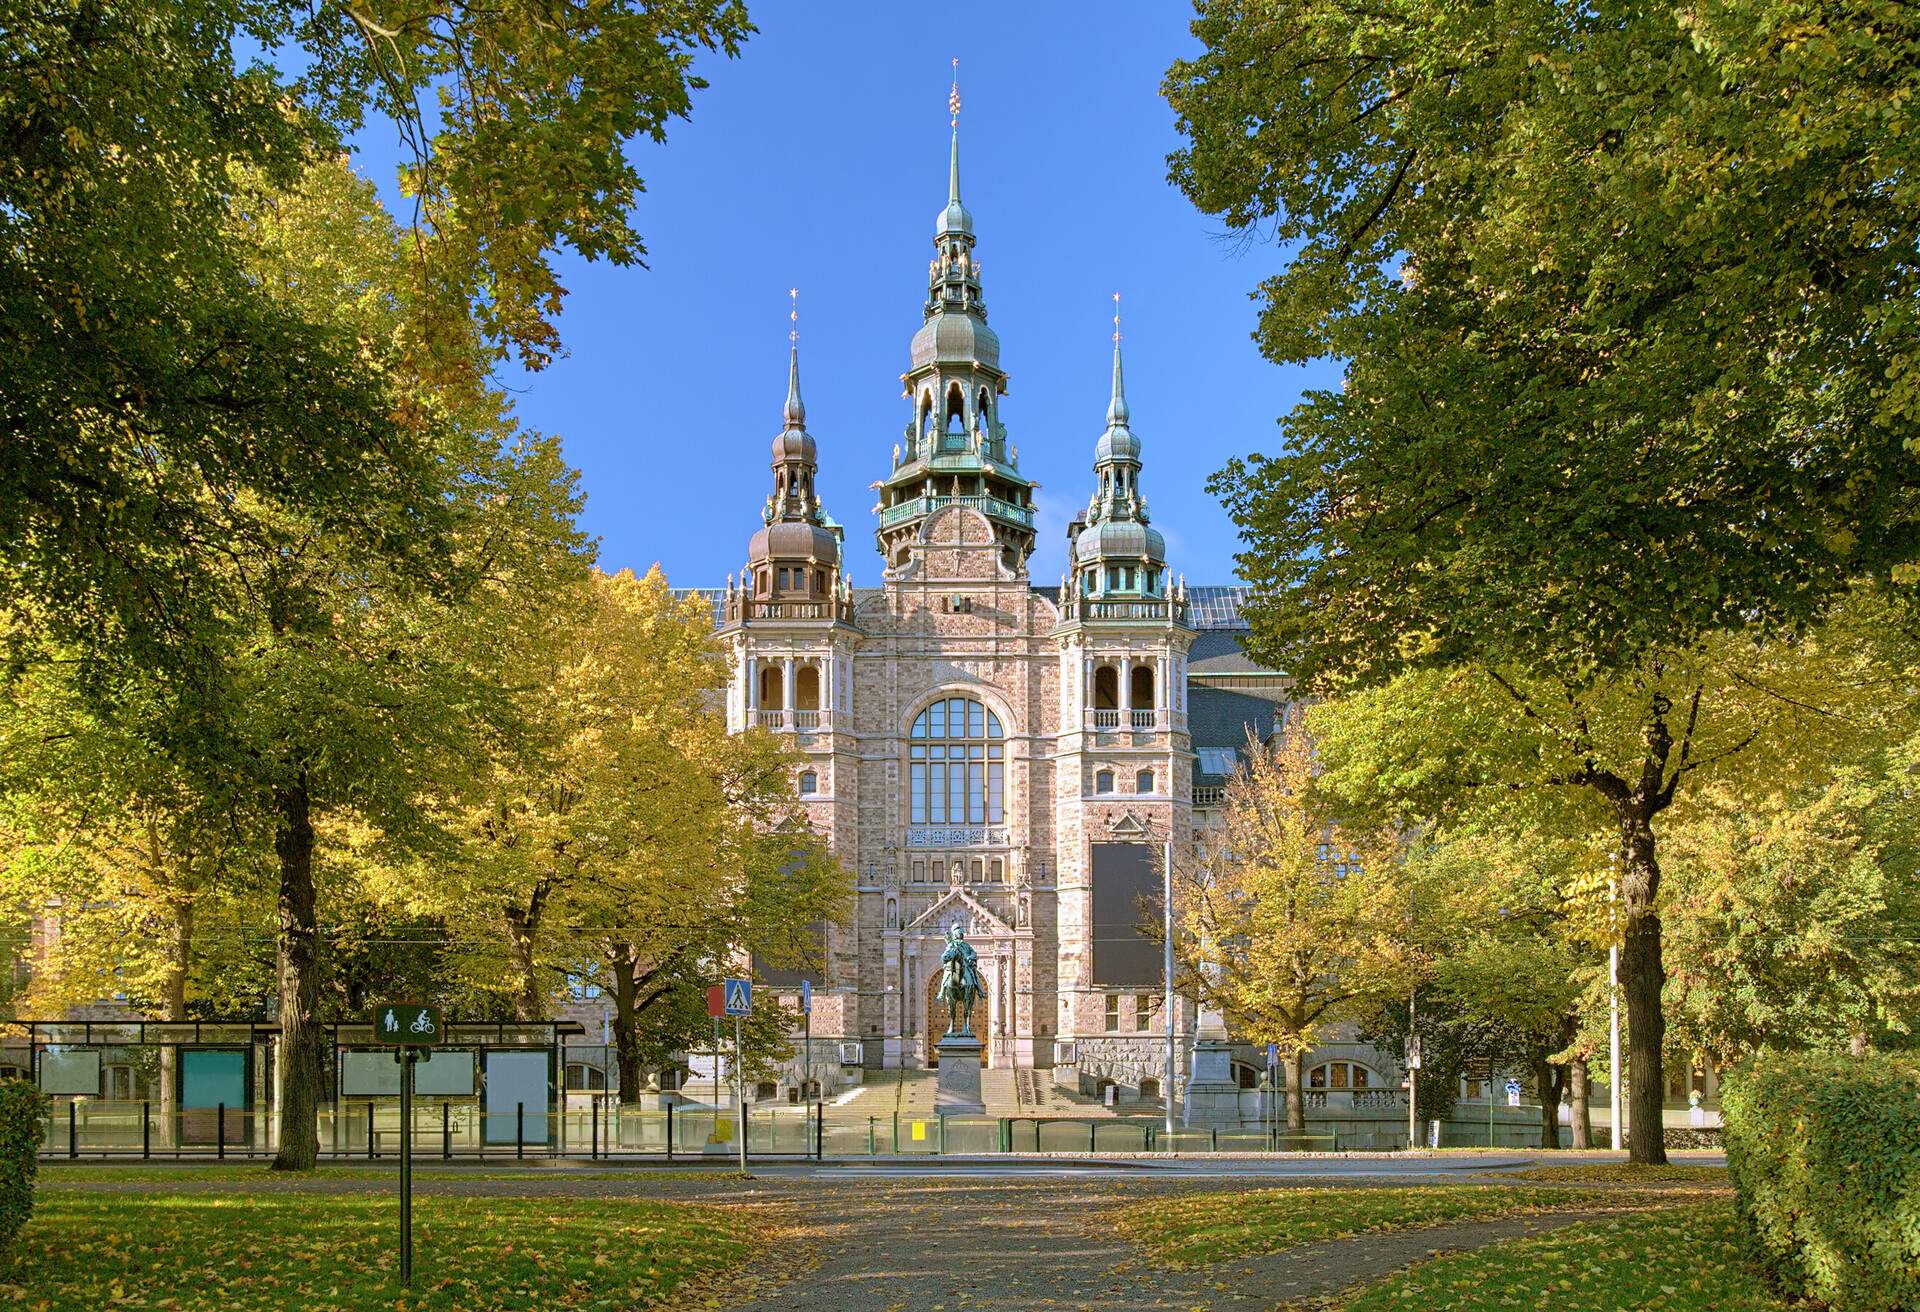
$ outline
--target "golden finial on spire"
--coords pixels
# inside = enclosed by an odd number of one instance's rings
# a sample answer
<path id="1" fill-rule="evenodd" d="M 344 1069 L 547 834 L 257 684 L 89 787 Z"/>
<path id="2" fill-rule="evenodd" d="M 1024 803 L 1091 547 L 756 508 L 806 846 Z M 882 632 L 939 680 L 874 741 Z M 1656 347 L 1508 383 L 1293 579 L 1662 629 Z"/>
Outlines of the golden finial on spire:
<path id="1" fill-rule="evenodd" d="M 1115 312 L 1113 318 L 1114 328 L 1113 339 L 1117 348 L 1121 340 L 1121 321 L 1120 308 L 1121 294 L 1116 291 L 1112 296 Z"/>
<path id="2" fill-rule="evenodd" d="M 952 61 L 952 82 L 949 99 L 950 118 L 950 126 L 957 131 L 957 121 L 961 106 L 960 94 L 958 90 L 957 75 L 958 60 L 956 56 Z"/>
<path id="3" fill-rule="evenodd" d="M 791 344 L 797 345 L 797 288 L 790 288 L 790 331 L 789 336 Z"/>

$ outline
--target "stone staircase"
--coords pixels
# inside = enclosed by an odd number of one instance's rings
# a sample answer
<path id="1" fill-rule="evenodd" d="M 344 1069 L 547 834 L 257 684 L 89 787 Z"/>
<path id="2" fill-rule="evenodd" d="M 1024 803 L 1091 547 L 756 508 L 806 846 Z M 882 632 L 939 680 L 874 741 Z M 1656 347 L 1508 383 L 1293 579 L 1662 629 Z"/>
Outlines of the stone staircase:
<path id="1" fill-rule="evenodd" d="M 981 1096 L 988 1116 L 1103 1117 L 1115 1114 L 1097 1099 L 1053 1084 L 1050 1073 L 1028 1067 L 988 1067 L 981 1072 Z M 938 1070 L 904 1069 L 873 1073 L 863 1093 L 845 1112 L 856 1117 L 899 1115 L 902 1119 L 928 1118 L 937 1114 Z M 1131 1106 L 1119 1110 L 1137 1115 L 1143 1109 Z"/>

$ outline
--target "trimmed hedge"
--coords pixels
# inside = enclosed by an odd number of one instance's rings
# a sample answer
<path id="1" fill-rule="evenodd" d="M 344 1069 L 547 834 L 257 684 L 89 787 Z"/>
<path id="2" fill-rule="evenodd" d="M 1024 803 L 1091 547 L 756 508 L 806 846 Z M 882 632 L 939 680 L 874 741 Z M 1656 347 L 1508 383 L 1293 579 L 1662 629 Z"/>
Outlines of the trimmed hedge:
<path id="1" fill-rule="evenodd" d="M 19 1080 L 0 1081 L 0 1253 L 5 1251 L 25 1225 L 32 1211 L 39 1150 L 43 1140 L 47 1100 L 35 1085 Z"/>
<path id="2" fill-rule="evenodd" d="M 1766 1054 L 1733 1071 L 1721 1088 L 1726 1150 L 1740 1218 L 1757 1255 L 1785 1292 L 1822 1301 L 1837 1312 L 1903 1312 L 1920 1307 L 1920 1062 L 1907 1058 Z"/>

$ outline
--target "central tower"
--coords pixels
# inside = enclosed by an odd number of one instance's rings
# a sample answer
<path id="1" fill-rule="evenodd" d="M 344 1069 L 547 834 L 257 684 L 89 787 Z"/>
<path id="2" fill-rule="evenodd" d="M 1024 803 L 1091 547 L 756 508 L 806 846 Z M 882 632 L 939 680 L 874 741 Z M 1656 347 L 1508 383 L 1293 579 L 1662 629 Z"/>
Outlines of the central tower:
<path id="1" fill-rule="evenodd" d="M 957 125 L 959 102 L 957 83 L 951 95 L 950 187 L 947 205 L 937 219 L 923 323 L 912 339 L 909 370 L 901 376 L 903 395 L 913 405 L 902 443 L 894 447 L 892 473 L 875 486 L 880 495 L 876 542 L 890 575 L 908 565 L 911 544 L 934 513 L 955 504 L 979 511 L 990 522 L 1004 567 L 1021 574 L 1034 545 L 1033 483 L 1022 476 L 999 415 L 999 399 L 1007 393 L 1007 376 L 1000 366 L 1000 341 L 988 323 L 972 218 L 961 199 Z"/>

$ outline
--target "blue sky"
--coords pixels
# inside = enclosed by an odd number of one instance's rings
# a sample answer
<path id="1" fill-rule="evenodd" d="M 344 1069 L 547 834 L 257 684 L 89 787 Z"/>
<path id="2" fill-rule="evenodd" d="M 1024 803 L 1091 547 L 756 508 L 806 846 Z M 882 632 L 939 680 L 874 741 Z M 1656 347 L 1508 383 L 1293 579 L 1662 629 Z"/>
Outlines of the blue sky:
<path id="1" fill-rule="evenodd" d="M 737 60 L 701 60 L 710 84 L 664 144 L 632 147 L 648 189 L 636 212 L 651 267 L 619 269 L 563 257 L 565 357 L 537 376 L 507 376 L 525 423 L 560 435 L 588 493 L 585 521 L 609 570 L 660 563 L 677 586 L 714 585 L 739 567 L 771 480 L 767 455 L 785 393 L 788 287 L 800 289 L 801 372 L 826 509 L 847 528 L 847 562 L 856 586 L 878 583 L 869 483 L 884 475 L 909 414 L 897 384 L 919 316 L 935 219 L 946 198 L 948 60 L 960 58 L 963 193 L 976 222 L 988 309 L 1012 380 L 1002 414 L 1027 474 L 1042 483 L 1035 582 L 1055 582 L 1064 565 L 1064 525 L 1092 490 L 1091 459 L 1109 393 L 1112 292 L 1123 293 L 1128 395 L 1146 461 L 1142 484 L 1174 568 L 1195 584 L 1231 581 L 1236 535 L 1203 482 L 1232 455 L 1278 447 L 1281 417 L 1305 387 L 1331 383 L 1332 366 L 1282 369 L 1261 360 L 1252 342 L 1252 290 L 1283 258 L 1273 246 L 1241 244 L 1167 184 L 1165 157 L 1179 142 L 1158 85 L 1170 61 L 1196 48 L 1179 0 L 1078 5 L 974 3 L 961 7 L 765 0 L 750 7 L 759 30 Z M 388 143 L 366 140 L 366 167 L 380 172 Z"/>

